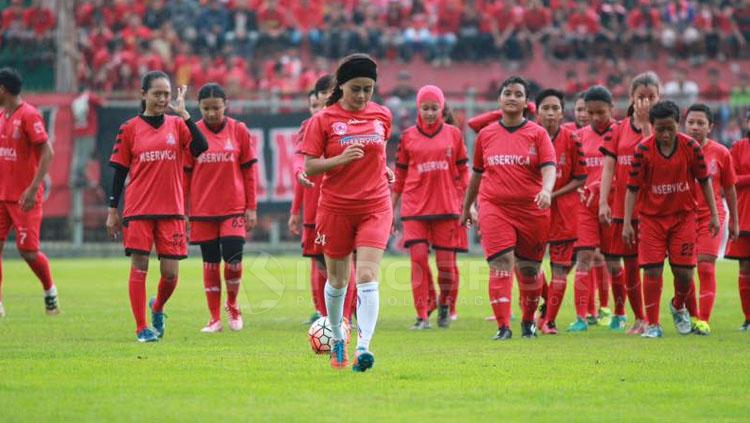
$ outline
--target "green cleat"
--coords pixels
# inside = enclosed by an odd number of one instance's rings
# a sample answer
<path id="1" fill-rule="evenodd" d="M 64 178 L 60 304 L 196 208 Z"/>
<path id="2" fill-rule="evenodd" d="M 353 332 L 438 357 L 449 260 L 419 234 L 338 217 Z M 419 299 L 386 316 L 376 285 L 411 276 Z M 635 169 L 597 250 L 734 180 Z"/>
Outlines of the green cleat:
<path id="1" fill-rule="evenodd" d="M 580 317 L 578 317 L 575 322 L 570 325 L 567 330 L 569 332 L 583 332 L 588 330 L 588 326 L 587 321 Z"/>
<path id="2" fill-rule="evenodd" d="M 701 320 L 696 320 L 693 327 L 693 333 L 697 335 L 706 336 L 710 334 L 711 330 L 709 325 L 708 322 Z"/>
<path id="3" fill-rule="evenodd" d="M 620 332 L 624 332 L 626 328 L 627 320 L 626 316 L 613 315 L 609 327 L 610 330 Z"/>
<path id="4" fill-rule="evenodd" d="M 588 326 L 595 326 L 598 324 L 598 320 L 597 317 L 593 315 L 589 315 L 588 317 L 587 315 L 586 321 Z"/>
<path id="5" fill-rule="evenodd" d="M 611 325 L 612 317 L 612 313 L 610 309 L 605 307 L 601 308 L 599 308 L 597 319 L 597 324 L 600 326 L 604 326 L 606 327 Z"/>

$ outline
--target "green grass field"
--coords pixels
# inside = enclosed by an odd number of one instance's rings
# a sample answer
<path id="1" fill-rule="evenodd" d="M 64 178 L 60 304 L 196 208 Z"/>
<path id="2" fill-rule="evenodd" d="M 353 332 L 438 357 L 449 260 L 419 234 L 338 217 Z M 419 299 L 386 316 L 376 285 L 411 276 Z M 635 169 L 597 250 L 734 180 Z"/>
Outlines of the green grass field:
<path id="1" fill-rule="evenodd" d="M 247 326 L 241 333 L 199 334 L 207 319 L 199 258 L 182 262 L 180 284 L 168 307 L 167 334 L 161 343 L 136 344 L 127 295 L 128 259 L 52 260 L 53 272 L 59 289 L 62 315 L 45 317 L 40 286 L 23 261 L 7 260 L 3 263 L 6 318 L 0 320 L 0 421 L 165 420 L 173 421 L 262 420 L 429 420 L 448 421 L 537 419 L 543 421 L 638 420 L 642 421 L 691 420 L 731 421 L 750 419 L 750 334 L 737 332 L 741 319 L 734 262 L 721 262 L 718 273 L 719 289 L 710 337 L 678 336 L 663 301 L 664 339 L 650 340 L 610 333 L 607 328 L 594 328 L 587 333 L 521 340 L 518 320 L 512 323 L 516 338 L 508 342 L 491 342 L 496 328 L 483 318 L 490 314 L 486 288 L 487 268 L 482 259 L 461 257 L 462 279 L 458 319 L 449 330 L 434 329 L 417 333 L 407 330 L 413 321 L 408 259 L 386 258 L 381 276 L 381 319 L 371 348 L 377 357 L 374 370 L 365 374 L 331 371 L 327 358 L 311 353 L 302 321 L 312 312 L 307 275 L 308 261 L 294 257 L 247 257 L 241 302 Z M 571 282 L 558 324 L 564 328 L 573 316 Z M 159 267 L 152 261 L 148 292 L 155 293 Z M 666 276 L 664 299 L 671 297 L 671 276 Z"/>

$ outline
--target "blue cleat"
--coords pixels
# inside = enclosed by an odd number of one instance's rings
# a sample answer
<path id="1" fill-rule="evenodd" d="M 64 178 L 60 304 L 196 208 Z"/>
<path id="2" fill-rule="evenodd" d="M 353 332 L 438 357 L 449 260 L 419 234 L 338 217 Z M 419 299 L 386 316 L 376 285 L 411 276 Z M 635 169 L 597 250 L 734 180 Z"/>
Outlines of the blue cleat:
<path id="1" fill-rule="evenodd" d="M 166 314 L 162 312 L 155 312 L 153 309 L 153 304 L 155 303 L 156 299 L 152 297 L 149 302 L 149 309 L 151 310 L 152 322 L 152 327 L 156 330 L 158 338 L 163 338 L 165 331 L 165 322 Z"/>
<path id="2" fill-rule="evenodd" d="M 157 342 L 159 339 L 157 335 L 149 328 L 145 328 L 143 329 L 137 333 L 137 341 L 141 343 L 152 342 Z"/>
<path id="3" fill-rule="evenodd" d="M 364 349 L 360 349 L 358 348 L 355 354 L 355 359 L 351 369 L 355 372 L 364 372 L 373 367 L 374 363 L 374 355 L 370 352 Z"/>
<path id="4" fill-rule="evenodd" d="M 647 326 L 644 332 L 641 336 L 641 337 L 646 338 L 661 338 L 663 335 L 663 331 L 660 325 L 656 324 L 658 325 L 651 325 Z"/>
<path id="5" fill-rule="evenodd" d="M 580 317 L 577 317 L 576 321 L 571 324 L 566 331 L 571 332 L 583 332 L 588 330 L 588 324 L 586 320 Z"/>
<path id="6" fill-rule="evenodd" d="M 626 328 L 627 320 L 626 316 L 614 315 L 611 319 L 609 326 L 609 330 L 620 332 L 624 332 Z"/>

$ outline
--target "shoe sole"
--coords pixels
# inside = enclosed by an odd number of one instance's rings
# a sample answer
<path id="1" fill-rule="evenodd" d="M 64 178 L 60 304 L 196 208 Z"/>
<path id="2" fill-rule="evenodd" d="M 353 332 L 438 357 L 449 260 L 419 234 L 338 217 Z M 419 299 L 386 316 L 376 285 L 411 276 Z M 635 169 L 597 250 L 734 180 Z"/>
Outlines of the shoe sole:
<path id="1" fill-rule="evenodd" d="M 158 342 L 159 340 L 158 338 L 152 339 L 143 339 L 137 338 L 137 341 L 140 343 L 147 343 Z"/>
<path id="2" fill-rule="evenodd" d="M 357 357 L 357 362 L 353 365 L 352 370 L 354 372 L 364 372 L 373 367 L 374 363 L 374 356 L 369 353 L 363 353 Z"/>
<path id="3" fill-rule="evenodd" d="M 45 310 L 46 315 L 51 316 L 55 316 L 60 314 L 60 312 L 59 308 L 54 308 L 56 309 L 48 310 L 50 309 Z M 0 317 L 4 317 L 4 315 L 0 316 Z"/>

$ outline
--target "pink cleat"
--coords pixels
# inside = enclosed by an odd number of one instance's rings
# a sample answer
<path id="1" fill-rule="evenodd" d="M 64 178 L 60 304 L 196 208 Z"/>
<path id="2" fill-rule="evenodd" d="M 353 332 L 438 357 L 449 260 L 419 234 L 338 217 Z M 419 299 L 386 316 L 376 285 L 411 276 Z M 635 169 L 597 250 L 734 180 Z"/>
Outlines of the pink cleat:
<path id="1" fill-rule="evenodd" d="M 647 326 L 646 322 L 642 320 L 636 320 L 633 325 L 627 332 L 628 335 L 642 335 L 644 332 Z"/>
<path id="2" fill-rule="evenodd" d="M 226 310 L 229 315 L 229 326 L 232 331 L 239 331 L 243 329 L 244 325 L 243 318 L 242 320 L 242 315 L 238 306 L 234 306 L 226 305 Z"/>
<path id="3" fill-rule="evenodd" d="M 202 329 L 201 330 L 202 333 L 215 333 L 222 332 L 223 329 L 222 324 L 220 320 L 216 320 L 214 321 L 209 321 L 209 323 Z"/>

